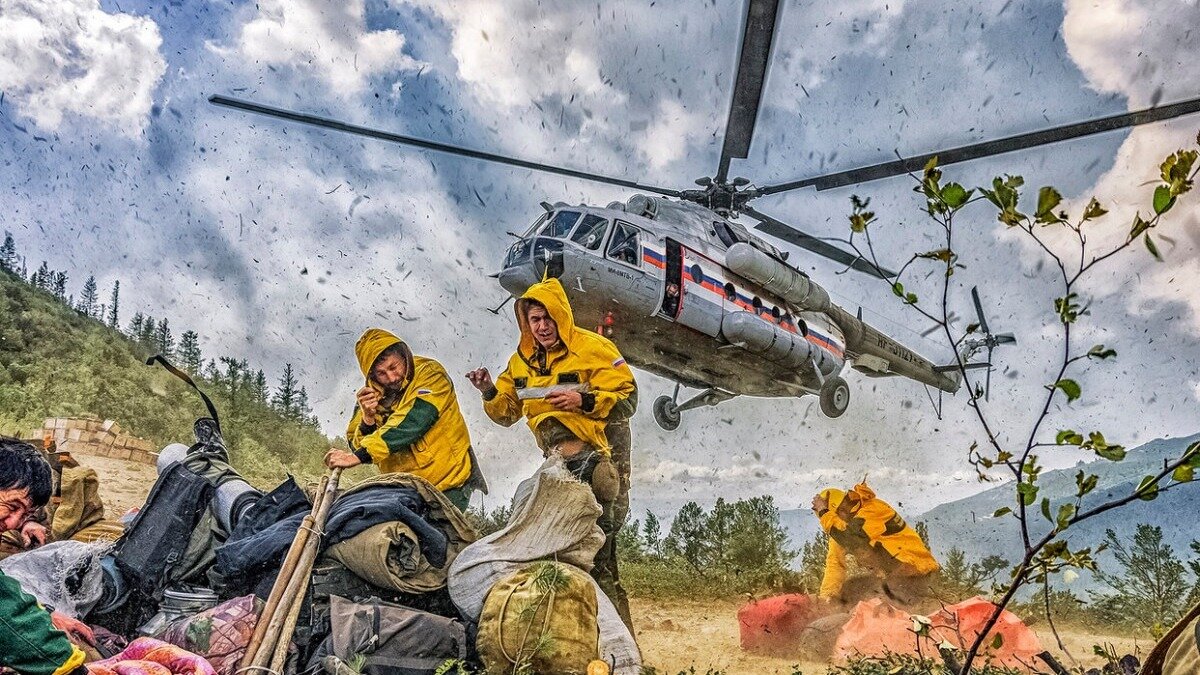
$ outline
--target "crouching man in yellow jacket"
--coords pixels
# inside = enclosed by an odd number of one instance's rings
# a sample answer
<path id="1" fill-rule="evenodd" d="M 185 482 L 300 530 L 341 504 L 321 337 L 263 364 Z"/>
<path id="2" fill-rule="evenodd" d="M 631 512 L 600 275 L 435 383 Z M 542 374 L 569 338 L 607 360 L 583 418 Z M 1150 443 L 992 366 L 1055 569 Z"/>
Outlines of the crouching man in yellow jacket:
<path id="1" fill-rule="evenodd" d="M 567 468 L 590 487 L 604 511 L 597 522 L 606 535 L 605 545 L 595 556 L 592 576 L 617 609 L 625 623 L 632 627 L 626 593 L 620 584 L 615 541 L 628 509 L 628 476 L 623 479 L 613 461 L 613 441 L 621 442 L 627 471 L 629 434 L 626 421 L 636 408 L 636 385 L 632 372 L 614 344 L 606 338 L 576 325 L 569 302 L 559 280 L 552 278 L 533 285 L 516 303 L 515 310 L 521 336 L 518 348 L 495 383 L 485 367 L 466 374 L 469 380 L 483 394 L 485 411 L 494 422 L 509 427 L 524 417 L 545 456 L 555 451 L 563 456 Z"/>
<path id="2" fill-rule="evenodd" d="M 814 497 L 812 507 L 829 539 L 825 569 L 819 595 L 825 600 L 843 600 L 842 594 L 846 579 L 846 554 L 853 555 L 857 563 L 882 580 L 884 593 L 901 603 L 910 604 L 930 595 L 929 584 L 931 577 L 940 567 L 920 537 L 889 504 L 882 500 L 863 482 L 848 492 L 832 488 L 824 490 Z"/>
<path id="3" fill-rule="evenodd" d="M 347 429 L 347 440 L 353 452 L 331 449 L 325 457 L 326 466 L 347 468 L 364 463 L 376 463 L 382 472 L 401 472 L 415 475 L 431 483 L 462 511 L 466 509 L 474 488 L 486 492 L 486 484 L 477 466 L 467 427 L 458 404 L 450 378 L 441 364 L 434 359 L 412 354 L 406 343 L 388 331 L 372 327 L 362 334 L 355 347 L 355 354 L 367 384 L 357 392 L 357 406 Z"/>

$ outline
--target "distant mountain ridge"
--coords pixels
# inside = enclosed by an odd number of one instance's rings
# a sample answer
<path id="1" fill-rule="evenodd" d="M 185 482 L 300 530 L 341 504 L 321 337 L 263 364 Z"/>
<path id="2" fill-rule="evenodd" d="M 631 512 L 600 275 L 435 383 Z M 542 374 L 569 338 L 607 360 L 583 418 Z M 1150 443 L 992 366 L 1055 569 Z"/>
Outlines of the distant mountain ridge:
<path id="1" fill-rule="evenodd" d="M 928 529 L 931 549 L 941 560 L 953 546 L 965 551 L 968 561 L 976 561 L 994 553 L 1014 563 L 1022 548 L 1017 522 L 1009 516 L 991 517 L 996 510 L 1016 504 L 1012 483 L 1008 482 L 969 497 L 937 506 L 920 515 L 905 515 L 909 523 L 924 522 Z M 1107 529 L 1113 529 L 1121 539 L 1130 540 L 1139 524 L 1146 523 L 1163 528 L 1164 540 L 1182 560 L 1190 557 L 1189 543 L 1194 539 L 1200 540 L 1200 486 L 1199 482 L 1170 489 L 1151 502 L 1138 501 L 1097 516 L 1072 527 L 1065 535 L 1073 547 L 1096 546 L 1103 540 Z M 1049 497 L 1055 513 L 1059 504 L 1074 500 L 1076 489 L 1075 474 L 1081 470 L 1098 476 L 1098 488 L 1085 498 L 1084 506 L 1101 504 L 1131 493 L 1143 477 L 1160 471 L 1164 462 L 1178 457 L 1189 444 L 1200 440 L 1200 433 L 1188 437 L 1154 440 L 1128 451 L 1124 462 L 1097 460 L 1043 473 L 1039 481 L 1039 497 Z M 807 509 L 781 511 L 781 523 L 789 531 L 793 548 L 798 548 L 818 530 L 816 520 Z M 1051 528 L 1036 505 L 1032 510 L 1031 530 L 1037 537 Z M 1111 563 L 1111 555 L 1103 552 L 1099 557 L 1101 564 Z M 1081 588 L 1090 585 L 1090 579 L 1085 574 L 1080 583 Z"/>

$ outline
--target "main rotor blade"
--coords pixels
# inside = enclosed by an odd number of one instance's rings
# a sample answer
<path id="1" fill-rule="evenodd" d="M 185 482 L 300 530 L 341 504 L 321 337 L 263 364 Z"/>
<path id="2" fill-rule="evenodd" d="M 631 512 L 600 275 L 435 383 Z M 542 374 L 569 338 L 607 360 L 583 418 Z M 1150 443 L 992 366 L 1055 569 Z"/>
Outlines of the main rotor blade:
<path id="1" fill-rule="evenodd" d="M 895 277 L 895 273 L 885 269 L 881 273 L 868 261 L 852 252 L 844 250 L 749 207 L 743 207 L 741 212 L 759 221 L 755 227 L 765 233 L 835 261 L 857 271 L 881 278 L 887 279 Z"/>
<path id="2" fill-rule="evenodd" d="M 731 158 L 747 158 L 752 139 L 761 101 L 778 15 L 780 0 L 749 0 L 747 10 L 737 73 L 734 82 L 734 90 L 726 126 L 722 151 L 715 182 L 725 183 Z"/>
<path id="3" fill-rule="evenodd" d="M 810 186 L 823 190 L 851 185 L 921 171 L 930 158 L 937 157 L 939 166 L 952 164 L 1002 154 L 1118 129 L 1162 121 L 1189 114 L 1200 112 L 1200 97 L 1175 103 L 1121 114 L 941 151 L 826 175 L 760 188 L 760 194 L 767 195 Z"/>
<path id="4" fill-rule="evenodd" d="M 604 183 L 676 197 L 681 193 L 675 190 L 642 184 L 632 181 L 555 166 L 449 145 L 351 124 L 327 118 L 300 113 L 214 94 L 208 100 L 212 104 L 299 123 L 400 144 L 524 168 Z"/>
<path id="5" fill-rule="evenodd" d="M 982 333 L 986 336 L 990 335 L 990 331 L 986 321 L 981 302 L 977 289 L 977 287 L 972 287 L 971 293 Z"/>

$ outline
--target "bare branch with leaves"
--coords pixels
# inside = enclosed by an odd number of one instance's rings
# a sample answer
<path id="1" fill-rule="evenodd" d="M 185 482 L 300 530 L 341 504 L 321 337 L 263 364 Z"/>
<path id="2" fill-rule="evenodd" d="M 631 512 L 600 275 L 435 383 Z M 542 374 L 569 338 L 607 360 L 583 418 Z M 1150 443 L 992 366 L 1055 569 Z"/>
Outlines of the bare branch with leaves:
<path id="1" fill-rule="evenodd" d="M 1165 491 L 1193 481 L 1196 468 L 1200 466 L 1200 443 L 1191 444 L 1179 457 L 1165 462 L 1158 472 L 1145 476 L 1129 494 L 1099 503 L 1092 503 L 1099 476 L 1082 470 L 1077 473 L 1074 500 L 1053 507 L 1048 497 L 1039 497 L 1042 466 L 1038 453 L 1068 446 L 1088 451 L 1105 461 L 1120 462 L 1125 458 L 1125 446 L 1111 442 L 1102 431 L 1059 430 L 1052 441 L 1042 435 L 1056 400 L 1071 404 L 1085 396 L 1076 372 L 1116 358 L 1116 351 L 1100 343 L 1082 350 L 1076 343 L 1075 328 L 1091 311 L 1079 289 L 1089 273 L 1141 241 L 1151 256 L 1163 261 L 1154 236 L 1163 219 L 1192 188 L 1198 170 L 1196 149 L 1171 153 L 1160 166 L 1160 183 L 1154 190 L 1148 212 L 1135 214 L 1126 236 L 1114 244 L 1097 249 L 1088 237 L 1108 211 L 1094 196 L 1075 219 L 1062 207 L 1063 196 L 1053 186 L 1040 188 L 1032 216 L 1021 210 L 1023 179 L 1019 176 L 997 176 L 990 186 L 968 189 L 957 183 L 944 181 L 935 157 L 925 166 L 914 190 L 924 198 L 924 209 L 940 239 L 939 248 L 911 255 L 891 282 L 891 290 L 901 303 L 931 321 L 957 356 L 954 364 L 968 395 L 968 404 L 984 435 L 985 444 L 972 443 L 967 456 L 981 480 L 991 480 L 996 469 L 1012 475 L 1014 488 L 1013 505 L 996 510 L 994 517 L 1013 517 L 1024 548 L 984 630 L 975 639 L 963 658 L 959 672 L 966 675 L 1005 608 L 1022 588 L 1039 584 L 1048 595 L 1051 575 L 1070 569 L 1096 570 L 1095 551 L 1089 548 L 1072 549 L 1062 535 L 1076 524 L 1138 500 L 1152 500 Z M 963 335 L 955 335 L 950 323 L 950 299 L 955 271 L 965 268 L 955 244 L 956 218 L 963 209 L 977 203 L 987 203 L 996 209 L 996 218 L 1003 226 L 1023 232 L 1057 267 L 1059 288 L 1052 304 L 1060 334 L 1059 357 L 1046 366 L 1051 374 L 1024 443 L 1014 447 L 995 434 L 996 421 L 988 415 L 983 389 L 972 377 L 962 347 L 979 326 L 970 324 Z M 878 216 L 869 209 L 869 200 L 851 197 L 850 246 L 881 273 L 885 270 L 877 258 L 871 234 Z M 937 272 L 936 303 L 925 303 L 915 291 L 905 286 L 906 275 L 923 263 L 933 263 Z M 1067 233 L 1069 253 L 1059 253 L 1051 243 L 1056 230 Z M 1032 525 L 1039 512 L 1051 528 L 1039 538 L 1035 536 Z"/>

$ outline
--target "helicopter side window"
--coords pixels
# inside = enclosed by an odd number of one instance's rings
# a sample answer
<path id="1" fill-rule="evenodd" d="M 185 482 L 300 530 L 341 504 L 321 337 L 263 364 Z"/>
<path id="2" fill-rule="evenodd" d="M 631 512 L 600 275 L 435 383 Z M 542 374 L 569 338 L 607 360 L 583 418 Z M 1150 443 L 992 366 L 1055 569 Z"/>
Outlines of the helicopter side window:
<path id="1" fill-rule="evenodd" d="M 611 259 L 620 261 L 627 264 L 637 266 L 640 261 L 639 231 L 636 227 L 618 220 L 606 255 Z"/>
<path id="2" fill-rule="evenodd" d="M 727 223 L 722 221 L 714 221 L 713 226 L 716 234 L 722 243 L 728 248 L 739 241 Z"/>
<path id="3" fill-rule="evenodd" d="M 608 227 L 608 219 L 587 213 L 571 238 L 572 241 L 592 250 L 598 250 L 602 243 Z"/>
<path id="4" fill-rule="evenodd" d="M 563 238 L 570 233 L 574 225 L 581 215 L 580 212 L 570 211 L 559 211 L 542 230 L 541 236 L 556 238 Z"/>

